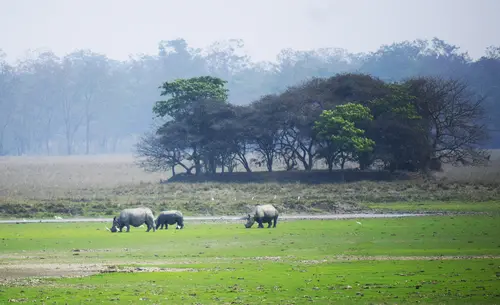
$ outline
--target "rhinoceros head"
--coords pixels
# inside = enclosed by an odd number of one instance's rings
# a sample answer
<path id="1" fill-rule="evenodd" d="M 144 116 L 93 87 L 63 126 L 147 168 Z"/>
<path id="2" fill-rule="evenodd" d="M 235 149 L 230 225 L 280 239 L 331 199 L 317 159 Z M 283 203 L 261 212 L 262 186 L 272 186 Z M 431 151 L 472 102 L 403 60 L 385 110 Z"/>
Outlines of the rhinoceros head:
<path id="1" fill-rule="evenodd" d="M 118 231 L 119 223 L 119 222 L 116 216 L 113 219 L 113 223 L 112 227 L 110 231 L 113 233 Z"/>
<path id="2" fill-rule="evenodd" d="M 255 221 L 253 217 L 252 218 L 250 214 L 248 214 L 245 218 L 245 219 L 247 222 L 245 223 L 245 227 L 247 228 L 251 228 Z"/>

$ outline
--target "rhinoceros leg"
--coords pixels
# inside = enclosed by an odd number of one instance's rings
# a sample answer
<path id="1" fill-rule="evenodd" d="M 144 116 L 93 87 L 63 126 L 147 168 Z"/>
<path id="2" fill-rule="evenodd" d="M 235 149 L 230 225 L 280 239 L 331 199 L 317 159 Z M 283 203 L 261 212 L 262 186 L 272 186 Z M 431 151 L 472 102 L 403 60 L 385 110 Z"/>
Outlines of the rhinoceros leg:
<path id="1" fill-rule="evenodd" d="M 127 230 L 125 231 L 128 232 L 130 231 L 130 225 L 126 225 Z"/>
<path id="2" fill-rule="evenodd" d="M 272 218 L 271 220 L 269 220 L 267 229 L 268 228 L 270 228 L 272 224 L 273 220 L 272 222 Z"/>
<path id="3" fill-rule="evenodd" d="M 156 230 L 155 226 L 154 221 L 150 220 L 146 220 L 147 229 L 146 232 L 149 232 L 152 228 L 154 233 Z"/>
<path id="4" fill-rule="evenodd" d="M 278 216 L 274 217 L 274 223 L 273 228 L 277 227 L 276 226 L 278 217 L 276 217 Z"/>
<path id="5" fill-rule="evenodd" d="M 258 228 L 264 228 L 263 223 L 263 222 L 262 218 L 258 218 L 257 220 L 258 224 Z"/>

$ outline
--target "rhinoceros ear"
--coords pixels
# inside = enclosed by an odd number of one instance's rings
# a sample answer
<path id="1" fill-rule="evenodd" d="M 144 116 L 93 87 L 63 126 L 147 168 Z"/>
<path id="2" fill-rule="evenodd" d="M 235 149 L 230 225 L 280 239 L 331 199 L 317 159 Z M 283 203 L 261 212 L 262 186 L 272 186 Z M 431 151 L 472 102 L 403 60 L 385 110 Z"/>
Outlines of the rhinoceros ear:
<path id="1" fill-rule="evenodd" d="M 113 221 L 117 220 L 116 219 L 116 216 L 114 216 Z"/>

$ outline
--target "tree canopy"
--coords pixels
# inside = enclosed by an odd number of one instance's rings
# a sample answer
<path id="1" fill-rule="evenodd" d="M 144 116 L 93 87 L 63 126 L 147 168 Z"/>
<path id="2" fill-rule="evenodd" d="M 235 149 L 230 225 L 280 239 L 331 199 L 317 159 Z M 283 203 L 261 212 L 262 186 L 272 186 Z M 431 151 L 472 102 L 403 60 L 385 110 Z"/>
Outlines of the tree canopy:
<path id="1" fill-rule="evenodd" d="M 195 167 L 195 174 L 231 171 L 239 164 L 250 173 L 250 163 L 264 167 L 268 171 L 274 171 L 276 161 L 281 161 L 287 171 L 297 169 L 301 165 L 304 170 L 311 170 L 318 161 L 325 163 L 330 171 L 337 165 L 343 170 L 348 162 L 355 164 L 361 169 L 377 167 L 392 170 L 419 170 L 440 169 L 433 164 L 462 162 L 471 164 L 485 162 L 488 157 L 482 146 L 488 138 L 488 131 L 484 127 L 483 99 L 469 93 L 465 84 L 456 80 L 433 77 L 418 77 L 399 82 L 385 82 L 366 74 L 346 73 L 323 79 L 317 78 L 289 88 L 280 93 L 265 95 L 245 106 L 238 106 L 212 99 L 206 99 L 204 94 L 192 94 L 200 97 L 189 101 L 181 115 L 176 116 L 157 130 L 159 137 L 156 142 L 147 137 L 138 145 L 138 154 L 152 165 L 173 168 L 179 165 L 189 173 Z M 156 159 L 166 159 L 167 163 Z"/>
<path id="2" fill-rule="evenodd" d="M 365 131 L 357 126 L 364 121 L 371 121 L 373 117 L 370 112 L 370 109 L 362 105 L 349 102 L 345 104 L 336 106 L 333 110 L 324 110 L 321 114 L 319 120 L 315 122 L 315 129 L 318 134 L 318 137 L 326 142 L 328 147 L 328 151 L 334 155 L 332 160 L 334 164 L 339 164 L 343 170 L 346 160 L 357 161 L 359 153 L 368 152 L 372 151 L 375 144 L 375 142 L 365 136 Z M 331 171 L 331 166 L 328 167 Z"/>
<path id="3" fill-rule="evenodd" d="M 215 100 L 223 102 L 226 102 L 228 97 L 227 91 L 229 90 L 224 87 L 227 82 L 219 78 L 210 76 L 203 76 L 186 79 L 177 79 L 172 82 L 165 82 L 160 88 L 162 89 L 161 96 L 171 96 L 171 98 L 165 101 L 157 101 L 153 109 L 154 113 L 161 117 L 168 115 L 172 117 L 176 117 L 183 114 L 187 110 L 191 103 L 201 100 Z"/>
<path id="4" fill-rule="evenodd" d="M 151 130 L 151 125 L 164 118 L 171 119 L 185 108 L 191 99 L 203 98 L 244 107 L 266 96 L 283 101 L 286 112 L 284 117 L 274 118 L 276 122 L 284 120 L 288 140 L 280 142 L 274 158 L 293 168 L 299 166 L 307 169 L 316 162 L 320 149 L 312 129 L 314 120 L 324 110 L 330 110 L 339 103 L 356 102 L 368 107 L 374 117 L 373 121 L 362 123 L 366 136 L 376 142 L 373 154 L 392 154 L 389 149 L 405 138 L 415 137 L 413 123 L 428 130 L 440 129 L 435 146 L 450 145 L 451 138 L 443 136 L 452 131 L 441 114 L 436 121 L 426 116 L 426 97 L 413 106 L 426 121 L 414 120 L 411 124 L 401 115 L 369 103 L 377 99 L 397 99 L 409 105 L 402 96 L 387 85 L 396 83 L 412 88 L 401 88 L 402 93 L 412 96 L 452 87 L 455 80 L 467 85 L 462 99 L 477 99 L 466 95 L 475 95 L 481 98 L 482 115 L 472 108 L 462 110 L 473 116 L 481 117 L 474 130 L 463 125 L 460 131 L 453 129 L 454 139 L 484 137 L 483 129 L 489 131 L 490 141 L 482 140 L 481 148 L 500 147 L 500 103 L 500 59 L 497 45 L 488 47 L 481 58 L 473 59 L 456 46 L 437 38 L 429 40 L 404 41 L 382 46 L 377 51 L 360 54 L 337 48 L 327 48 L 312 50 L 283 49 L 272 62 L 257 62 L 246 56 L 240 55 L 245 42 L 237 39 L 215 42 L 205 48 L 193 48 L 183 39 L 159 41 L 157 54 L 131 55 L 129 59 L 121 61 L 114 60 L 91 50 L 77 50 L 62 57 L 46 50 L 32 50 L 15 63 L 7 62 L 4 53 L 0 51 L 0 155 L 28 155 L 128 153 L 141 136 Z M 467 160 L 477 147 L 472 146 L 450 153 L 444 149 L 437 157 L 452 159 L 462 156 Z M 260 118 L 250 108 L 261 111 L 262 117 L 269 117 L 264 108 L 256 104 L 247 109 L 238 108 L 237 113 L 245 113 L 249 120 Z M 232 130 L 244 129 L 252 136 L 248 131 L 256 127 L 240 120 Z M 433 89 L 429 86 L 429 77 L 439 77 L 443 81 Z M 443 107 L 456 109 L 463 102 L 459 99 L 452 103 L 444 102 Z M 392 135 L 377 138 L 376 128 L 384 129 Z M 409 129 L 395 129 L 390 126 L 396 123 Z M 235 141 L 248 149 L 239 136 Z M 259 137 L 261 145 L 265 149 L 264 137 Z M 388 97 L 387 91 L 392 91 L 395 97 Z M 386 124 L 383 118 L 389 118 L 392 124 Z M 455 86 L 455 93 L 461 92 L 459 87 Z M 259 158 L 252 155 L 247 161 Z M 406 154 L 414 154 L 408 147 Z M 194 92 L 205 92 L 199 97 Z M 151 109 L 156 106 L 153 118 Z M 426 83 L 416 78 L 426 78 Z"/>

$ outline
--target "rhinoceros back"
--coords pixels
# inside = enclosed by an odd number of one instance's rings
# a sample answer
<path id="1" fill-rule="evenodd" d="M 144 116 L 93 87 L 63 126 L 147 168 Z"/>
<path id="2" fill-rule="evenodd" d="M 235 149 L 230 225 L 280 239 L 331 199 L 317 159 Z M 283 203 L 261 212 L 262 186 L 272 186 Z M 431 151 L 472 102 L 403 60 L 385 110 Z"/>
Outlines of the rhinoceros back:
<path id="1" fill-rule="evenodd" d="M 175 210 L 169 210 L 165 211 L 161 211 L 156 221 L 157 225 L 159 223 L 163 223 L 172 224 L 176 222 L 184 223 L 183 222 L 183 216 L 182 212 Z"/>
<path id="2" fill-rule="evenodd" d="M 254 208 L 253 214 L 255 218 L 272 218 L 276 216 L 278 216 L 278 212 L 276 208 L 272 205 L 270 204 L 267 204 L 263 205 L 259 205 Z"/>
<path id="3" fill-rule="evenodd" d="M 154 219 L 153 213 L 152 213 L 151 209 L 147 208 L 132 208 L 130 209 L 125 209 L 121 211 L 120 216 L 120 220 L 122 224 L 126 225 L 130 225 L 136 227 L 148 222 L 148 220 L 150 220 Z"/>
<path id="4" fill-rule="evenodd" d="M 181 217 L 183 216 L 182 212 L 181 212 L 177 210 L 166 210 L 168 211 L 163 211 L 160 213 L 160 217 L 161 215 L 165 215 Z"/>

